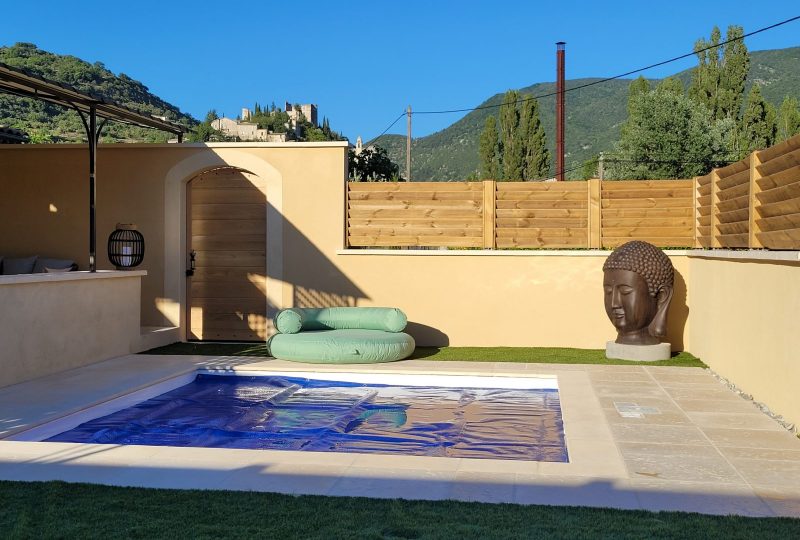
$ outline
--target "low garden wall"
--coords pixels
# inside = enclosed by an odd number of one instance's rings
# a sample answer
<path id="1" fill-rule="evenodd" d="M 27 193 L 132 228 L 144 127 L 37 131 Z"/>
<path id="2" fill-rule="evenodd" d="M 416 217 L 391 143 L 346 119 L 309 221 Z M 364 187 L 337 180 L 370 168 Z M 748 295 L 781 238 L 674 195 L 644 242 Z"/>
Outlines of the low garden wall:
<path id="1" fill-rule="evenodd" d="M 75 272 L 51 274 L 36 274 L 0 277 L 0 387 L 71 369 L 129 353 L 139 344 L 141 279 L 145 271 L 126 272 Z"/>

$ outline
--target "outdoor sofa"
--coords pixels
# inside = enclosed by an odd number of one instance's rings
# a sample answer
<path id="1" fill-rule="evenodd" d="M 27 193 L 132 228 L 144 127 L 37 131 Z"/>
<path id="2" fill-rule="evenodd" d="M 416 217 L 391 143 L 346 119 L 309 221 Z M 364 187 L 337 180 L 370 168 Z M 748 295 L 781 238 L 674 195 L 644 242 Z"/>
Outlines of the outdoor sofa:
<path id="1" fill-rule="evenodd" d="M 271 355 L 279 359 L 299 362 L 344 364 L 355 363 L 377 363 L 401 360 L 411 355 L 415 348 L 414 338 L 403 332 L 407 322 L 406 316 L 401 310 L 394 308 L 362 307 L 336 307 L 332 308 L 291 308 L 280 311 L 275 318 L 275 325 L 278 333 L 271 337 L 268 344 Z"/>
<path id="2" fill-rule="evenodd" d="M 78 266 L 73 260 L 52 258 L 35 256 L 23 257 L 5 257 L 0 254 L 0 275 L 13 275 L 39 273 L 49 273 L 73 271 L 77 270 Z"/>

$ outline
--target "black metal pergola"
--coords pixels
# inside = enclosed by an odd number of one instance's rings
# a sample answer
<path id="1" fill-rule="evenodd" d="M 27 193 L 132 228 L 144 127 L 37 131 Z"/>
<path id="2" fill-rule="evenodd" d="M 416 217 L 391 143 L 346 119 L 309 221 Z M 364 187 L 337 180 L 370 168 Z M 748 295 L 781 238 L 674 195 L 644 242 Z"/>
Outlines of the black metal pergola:
<path id="1" fill-rule="evenodd" d="M 88 139 L 89 159 L 89 272 L 96 272 L 96 156 L 98 143 L 101 132 L 109 120 L 146 128 L 156 129 L 176 134 L 180 143 L 187 129 L 176 123 L 122 106 L 104 97 L 80 91 L 67 85 L 45 79 L 34 74 L 0 63 L 0 92 L 45 101 L 75 110 L 81 118 Z M 102 119 L 98 126 L 98 118 Z"/>

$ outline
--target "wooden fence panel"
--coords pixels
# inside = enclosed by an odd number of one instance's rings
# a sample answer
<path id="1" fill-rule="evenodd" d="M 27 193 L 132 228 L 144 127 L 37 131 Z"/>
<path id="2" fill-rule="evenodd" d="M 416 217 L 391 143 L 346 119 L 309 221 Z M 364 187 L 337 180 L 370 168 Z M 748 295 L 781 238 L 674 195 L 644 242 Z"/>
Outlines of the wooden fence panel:
<path id="1" fill-rule="evenodd" d="M 486 181 L 476 182 L 347 183 L 347 246 L 359 247 L 429 246 L 463 248 L 613 248 L 632 239 L 646 240 L 660 247 L 800 249 L 800 139 L 800 134 L 778 145 L 752 154 L 740 161 L 693 179 L 637 181 L 505 182 Z"/>
<path id="2" fill-rule="evenodd" d="M 483 247 L 484 225 L 483 184 L 479 182 L 414 182 L 410 183 L 366 182 L 349 182 L 347 194 L 347 246 L 360 247 L 392 247 L 405 246 L 434 247 L 438 246 L 457 247 Z"/>
<path id="3" fill-rule="evenodd" d="M 753 234 L 758 243 L 765 248 L 778 249 L 800 249 L 800 134 L 776 146 L 759 153 L 757 163 L 754 168 L 754 226 Z"/>
<path id="4" fill-rule="evenodd" d="M 496 182 L 495 243 L 497 248 L 565 248 L 588 247 L 588 182 L 530 183 Z"/>
<path id="5" fill-rule="evenodd" d="M 695 238 L 693 218 L 694 212 L 694 180 L 622 181 L 602 181 L 601 186 L 601 245 L 605 248 L 614 248 L 631 240 L 644 240 L 660 247 L 693 247 Z"/>

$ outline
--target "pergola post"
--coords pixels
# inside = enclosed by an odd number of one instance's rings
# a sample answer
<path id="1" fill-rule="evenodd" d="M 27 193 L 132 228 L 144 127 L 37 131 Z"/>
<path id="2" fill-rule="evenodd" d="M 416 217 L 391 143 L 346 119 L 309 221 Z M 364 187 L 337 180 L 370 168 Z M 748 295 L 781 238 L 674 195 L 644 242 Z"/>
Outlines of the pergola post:
<path id="1" fill-rule="evenodd" d="M 87 131 L 87 137 L 89 149 L 89 272 L 96 272 L 96 183 L 95 179 L 96 169 L 96 155 L 98 136 L 96 121 L 97 116 L 95 107 L 91 106 L 89 113 L 89 123 Z"/>

